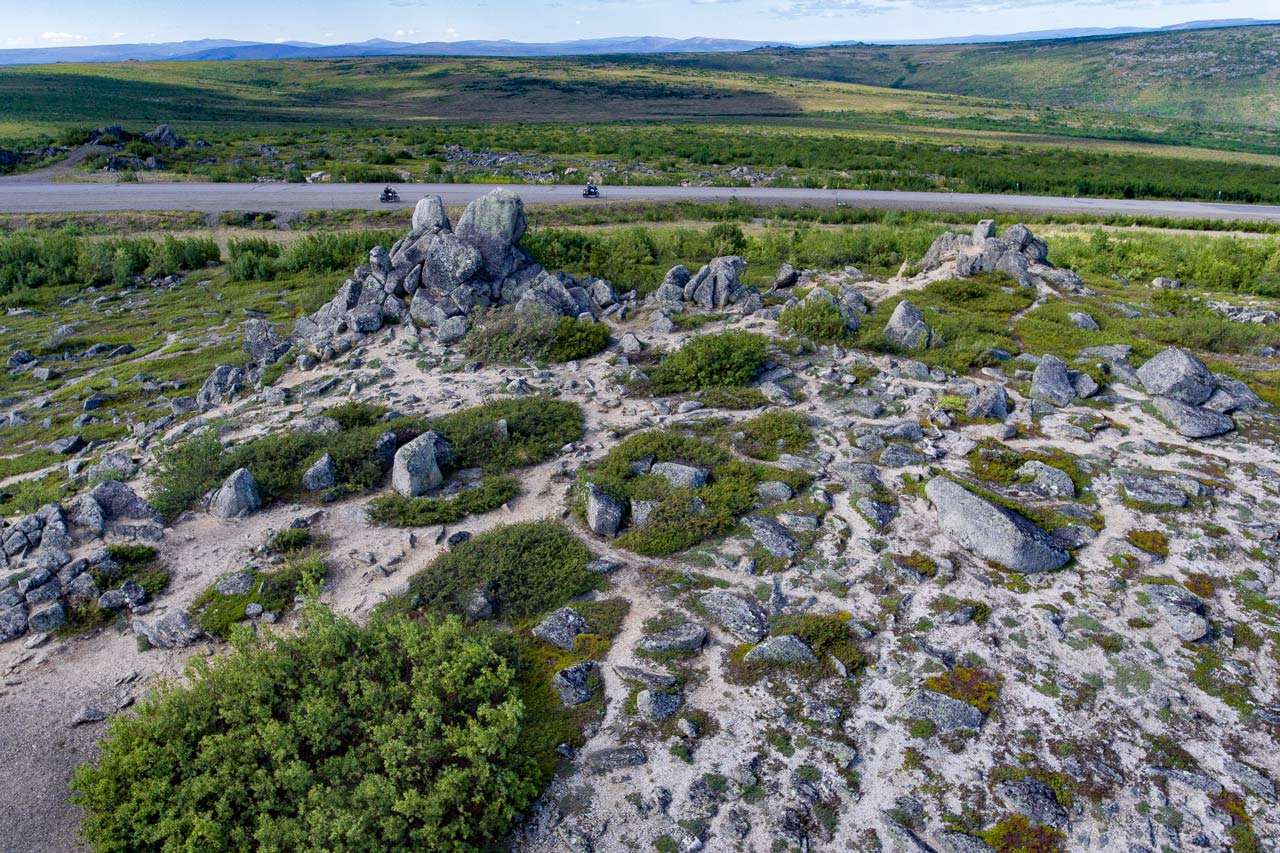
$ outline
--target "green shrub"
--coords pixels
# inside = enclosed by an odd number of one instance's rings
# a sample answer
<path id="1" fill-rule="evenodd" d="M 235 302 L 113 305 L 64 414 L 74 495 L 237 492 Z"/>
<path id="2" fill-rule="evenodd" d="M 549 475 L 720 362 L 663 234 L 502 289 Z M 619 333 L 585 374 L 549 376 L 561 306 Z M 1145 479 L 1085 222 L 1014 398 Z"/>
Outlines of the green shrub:
<path id="1" fill-rule="evenodd" d="M 545 354 L 546 360 L 554 362 L 565 362 L 589 357 L 603 351 L 608 344 L 609 336 L 608 327 L 601 323 L 583 319 L 564 317 L 557 322 L 553 343 Z"/>
<path id="2" fill-rule="evenodd" d="M 319 554 L 312 554 L 296 555 L 281 567 L 267 572 L 252 570 L 252 583 L 246 593 L 232 595 L 222 594 L 212 585 L 192 602 L 191 608 L 196 624 L 211 635 L 224 638 L 228 636 L 233 626 L 246 618 L 245 609 L 249 604 L 260 604 L 264 610 L 278 613 L 292 607 L 296 596 L 318 586 L 328 570 Z"/>
<path id="3" fill-rule="evenodd" d="M 793 412 L 777 410 L 768 412 L 738 424 L 732 431 L 742 433 L 744 438 L 736 443 L 740 451 L 753 458 L 771 461 L 776 459 L 783 453 L 800 453 L 812 442 L 812 432 L 804 416 Z"/>
<path id="4" fill-rule="evenodd" d="M 247 468 L 254 477 L 264 503 L 301 493 L 301 475 L 326 453 L 334 459 L 339 492 L 360 494 L 380 484 L 385 474 L 383 460 L 373 452 L 382 434 L 392 432 L 401 444 L 429 428 L 441 431 L 455 451 L 445 471 L 476 467 L 493 474 L 543 461 L 582 436 L 583 415 L 575 404 L 543 397 L 505 398 L 426 421 L 405 417 L 382 423 L 381 407 L 355 402 L 331 408 L 325 413 L 346 427 L 338 433 L 290 432 L 253 439 L 224 452 L 213 430 L 204 430 L 160 458 L 152 503 L 167 518 L 173 519 L 240 467 Z"/>
<path id="5" fill-rule="evenodd" d="M 679 349 L 666 355 L 650 375 L 653 390 L 661 395 L 713 388 L 744 386 L 750 383 L 759 372 L 766 358 L 766 340 L 762 335 L 736 330 L 699 336 L 688 341 Z"/>
<path id="6" fill-rule="evenodd" d="M 778 327 L 818 343 L 834 343 L 850 337 L 848 325 L 838 306 L 829 300 L 807 299 L 783 309 L 778 319 Z"/>
<path id="7" fill-rule="evenodd" d="M 137 583 L 146 592 L 148 599 L 153 599 L 167 588 L 171 577 L 169 571 L 158 559 L 158 552 L 150 546 L 131 544 L 117 544 L 108 546 L 107 551 L 112 562 L 100 564 L 87 570 L 101 592 L 118 588 L 127 581 Z M 105 610 L 98 607 L 95 600 L 70 608 L 67 620 L 58 631 L 58 635 L 69 636 L 105 625 L 120 616 L 120 611 Z"/>
<path id="8" fill-rule="evenodd" d="M 291 527 L 279 531 L 273 536 L 270 545 L 273 550 L 280 553 L 296 552 L 305 549 L 311 544 L 312 538 L 309 530 L 301 527 Z"/>
<path id="9" fill-rule="evenodd" d="M 528 359 L 555 362 L 569 361 L 588 357 L 602 351 L 607 345 L 609 336 L 608 327 L 601 323 L 569 317 L 556 317 L 549 312 L 538 310 L 516 312 L 508 306 L 489 310 L 478 317 L 463 344 L 464 351 L 475 357 L 494 362 L 518 362 Z"/>
<path id="10" fill-rule="evenodd" d="M 520 746 L 525 718 L 514 665 L 490 637 L 467 630 L 457 621 L 376 620 L 365 630 L 314 605 L 298 633 L 256 641 L 243 637 L 227 656 L 193 659 L 186 684 L 166 683 L 133 714 L 113 717 L 97 764 L 78 768 L 72 782 L 74 802 L 86 811 L 81 833 L 96 851 L 171 850 L 232 851 L 255 850 L 473 850 L 496 845 L 538 793 L 538 766 Z"/>
<path id="11" fill-rule="evenodd" d="M 411 527 L 453 523 L 471 515 L 476 515 L 496 509 L 516 496 L 520 489 L 519 481 L 506 477 L 489 477 L 481 481 L 476 487 L 465 489 L 450 498 L 405 497 L 396 493 L 379 497 L 370 502 L 369 517 L 373 521 L 399 527 Z"/>
<path id="12" fill-rule="evenodd" d="M 498 618 L 515 621 L 536 616 L 598 586 L 601 576 L 585 568 L 592 554 L 565 526 L 547 520 L 498 527 L 475 536 L 441 555 L 409 581 L 408 597 L 413 607 L 436 613 L 461 613 L 476 590 L 489 597 Z"/>
<path id="13" fill-rule="evenodd" d="M 323 415 L 333 419 L 339 423 L 343 430 L 350 430 L 362 427 L 372 427 L 387 413 L 386 407 L 374 404 L 356 401 L 350 401 L 324 410 Z"/>
<path id="14" fill-rule="evenodd" d="M 1016 814 L 1004 819 L 991 828 L 978 835 L 999 853 L 1061 853 L 1064 849 L 1065 835 L 1052 827 L 1031 823 L 1025 816 Z"/>
<path id="15" fill-rule="evenodd" d="M 576 404 L 547 396 L 501 398 L 479 406 L 453 412 L 431 420 L 428 427 L 442 433 L 453 447 L 454 456 L 453 467 L 460 469 L 478 467 L 489 473 L 498 473 L 541 462 L 555 455 L 565 445 L 581 438 L 583 433 L 583 413 Z"/>

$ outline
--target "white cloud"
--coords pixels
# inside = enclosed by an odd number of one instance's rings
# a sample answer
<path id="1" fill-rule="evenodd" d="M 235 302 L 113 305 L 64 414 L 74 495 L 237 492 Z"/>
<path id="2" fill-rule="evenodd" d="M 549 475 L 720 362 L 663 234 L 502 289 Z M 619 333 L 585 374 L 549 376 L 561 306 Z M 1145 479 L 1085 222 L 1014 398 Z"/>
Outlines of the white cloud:
<path id="1" fill-rule="evenodd" d="M 64 32 L 50 32 L 45 32 L 40 35 L 40 40 L 51 44 L 68 44 L 83 43 L 88 41 L 88 37 L 84 35 Z"/>
<path id="2" fill-rule="evenodd" d="M 419 32 L 415 29 L 398 29 L 394 31 L 394 36 L 400 38 L 415 35 Z"/>
<path id="3" fill-rule="evenodd" d="M 124 32 L 114 32 L 110 35 L 112 39 L 118 39 L 123 37 L 128 34 Z"/>
<path id="4" fill-rule="evenodd" d="M 970 14 L 988 14 L 1036 7 L 1061 5 L 1061 0 L 787 0 L 771 9 L 776 15 L 786 18 L 830 18 L 854 15 L 870 15 L 909 10 L 930 13 L 964 12 Z M 1074 7 L 1142 8 L 1151 6 L 1151 0 L 1074 0 Z M 1228 0 L 1159 0 L 1165 6 L 1224 3 Z M 731 0 L 691 0 L 695 3 L 731 2 Z"/>

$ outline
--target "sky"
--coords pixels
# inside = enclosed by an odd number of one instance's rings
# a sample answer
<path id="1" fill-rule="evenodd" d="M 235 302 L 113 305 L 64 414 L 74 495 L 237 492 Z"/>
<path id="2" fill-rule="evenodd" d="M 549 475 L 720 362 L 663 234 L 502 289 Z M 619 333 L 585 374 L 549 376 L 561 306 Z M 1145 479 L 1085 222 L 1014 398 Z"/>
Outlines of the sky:
<path id="1" fill-rule="evenodd" d="M 0 48 L 176 41 L 203 38 L 340 43 L 379 38 L 410 42 L 497 39 L 532 42 L 640 35 L 679 37 L 700 36 L 803 43 L 928 38 L 1077 27 L 1156 26 L 1203 19 L 1280 17 L 1278 0 L 359 0 L 202 0 L 116 0 L 110 4 L 95 0 L 0 0 Z"/>

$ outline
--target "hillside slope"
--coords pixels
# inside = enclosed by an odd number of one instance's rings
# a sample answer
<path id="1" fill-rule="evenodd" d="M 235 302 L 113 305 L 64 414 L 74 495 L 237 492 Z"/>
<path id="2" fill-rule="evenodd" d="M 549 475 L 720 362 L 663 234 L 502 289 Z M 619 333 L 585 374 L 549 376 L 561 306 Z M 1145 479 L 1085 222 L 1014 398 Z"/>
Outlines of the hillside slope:
<path id="1" fill-rule="evenodd" d="M 806 49 L 764 49 L 733 55 L 640 58 L 636 61 L 839 81 L 1063 106 L 1082 107 L 1269 127 L 1280 127 L 1280 25 L 1031 42 L 953 45 L 886 46 L 872 45 Z"/>

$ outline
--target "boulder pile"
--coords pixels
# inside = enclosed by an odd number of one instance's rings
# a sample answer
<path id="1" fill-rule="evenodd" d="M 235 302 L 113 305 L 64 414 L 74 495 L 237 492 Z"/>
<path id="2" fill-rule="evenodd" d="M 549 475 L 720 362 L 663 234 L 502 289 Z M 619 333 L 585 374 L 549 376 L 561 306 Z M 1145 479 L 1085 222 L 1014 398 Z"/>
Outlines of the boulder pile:
<path id="1" fill-rule="evenodd" d="M 1044 286 L 1079 293 L 1085 290 L 1078 275 L 1071 271 L 1054 267 L 1048 260 L 1048 249 L 1044 240 L 1036 237 L 1024 224 L 1013 225 L 997 237 L 993 220 L 983 220 L 977 224 L 970 234 L 947 232 L 937 238 L 920 263 L 920 277 L 937 278 L 939 273 L 956 277 L 967 277 L 984 272 L 1003 272 L 1025 286 Z"/>
<path id="2" fill-rule="evenodd" d="M 439 196 L 427 196 L 415 207 L 412 231 L 388 250 L 379 246 L 371 251 L 368 264 L 358 267 L 331 301 L 310 317 L 299 319 L 294 330 L 294 340 L 307 346 L 325 361 L 351 349 L 361 338 L 387 325 L 409 321 L 434 334 L 441 343 L 455 343 L 466 336 L 473 311 L 496 306 L 512 306 L 517 311 L 542 311 L 557 317 L 595 318 L 622 309 L 622 301 L 607 282 L 592 278 L 577 280 L 568 274 L 547 272 L 518 244 L 528 226 L 521 199 L 514 192 L 498 189 L 470 203 L 454 228 Z M 278 348 L 268 345 L 265 350 L 274 353 Z"/>
<path id="3" fill-rule="evenodd" d="M 153 508 L 123 483 L 109 479 L 67 505 L 49 504 L 11 523 L 0 521 L 0 568 L 14 571 L 0 583 L 0 643 L 15 639 L 26 633 L 47 633 L 60 627 L 74 608 L 95 600 L 102 609 L 117 610 L 126 607 L 136 611 L 147 603 L 147 593 L 137 584 L 127 580 L 117 587 L 100 588 L 94 577 L 110 579 L 122 570 L 105 548 L 98 548 L 78 559 L 72 555 L 77 546 L 110 535 L 154 541 L 163 536 L 162 519 Z"/>

